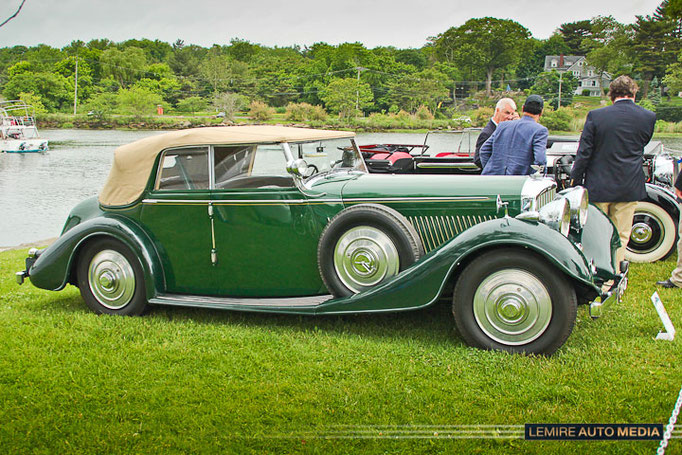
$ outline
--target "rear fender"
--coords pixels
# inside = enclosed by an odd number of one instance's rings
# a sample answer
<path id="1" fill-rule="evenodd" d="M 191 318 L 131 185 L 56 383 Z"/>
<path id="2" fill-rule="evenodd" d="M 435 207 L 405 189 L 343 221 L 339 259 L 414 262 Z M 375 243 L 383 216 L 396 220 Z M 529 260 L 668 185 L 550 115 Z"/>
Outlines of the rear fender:
<path id="1" fill-rule="evenodd" d="M 139 260 L 145 277 L 146 293 L 148 299 L 153 297 L 165 288 L 164 275 L 161 261 L 153 243 L 143 229 L 130 219 L 114 215 L 106 215 L 88 220 L 71 228 L 40 254 L 28 272 L 32 283 L 37 287 L 50 290 L 62 290 L 70 280 L 75 283 L 75 273 L 78 256 L 86 244 L 98 237 L 109 237 L 117 239 L 130 248 Z"/>
<path id="2" fill-rule="evenodd" d="M 661 207 L 669 213 L 674 221 L 677 222 L 680 216 L 680 210 L 675 197 L 673 193 L 659 186 L 646 183 L 647 198 L 643 201 L 652 203 Z"/>

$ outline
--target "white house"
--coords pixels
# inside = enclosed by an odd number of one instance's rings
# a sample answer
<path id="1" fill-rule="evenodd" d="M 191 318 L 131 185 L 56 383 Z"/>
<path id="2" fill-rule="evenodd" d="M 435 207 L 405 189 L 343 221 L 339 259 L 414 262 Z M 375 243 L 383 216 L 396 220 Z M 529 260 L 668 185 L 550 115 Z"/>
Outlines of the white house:
<path id="1" fill-rule="evenodd" d="M 555 70 L 559 72 L 570 72 L 579 80 L 579 84 L 574 93 L 581 96 L 585 91 L 589 91 L 589 96 L 599 96 L 602 94 L 601 87 L 604 87 L 606 92 L 611 81 L 611 76 L 607 72 L 600 76 L 594 67 L 587 64 L 585 56 L 579 56 L 549 55 L 545 57 L 544 71 L 550 71 Z"/>

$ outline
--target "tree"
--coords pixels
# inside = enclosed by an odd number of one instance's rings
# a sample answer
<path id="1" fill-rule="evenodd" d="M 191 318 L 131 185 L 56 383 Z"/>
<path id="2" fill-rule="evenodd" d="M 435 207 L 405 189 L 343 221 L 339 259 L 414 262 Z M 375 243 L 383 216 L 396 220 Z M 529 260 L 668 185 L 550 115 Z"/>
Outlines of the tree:
<path id="1" fill-rule="evenodd" d="M 650 81 L 655 77 L 663 77 L 667 66 L 675 62 L 680 46 L 680 41 L 676 34 L 677 22 L 664 16 L 660 18 L 649 16 L 638 16 L 634 25 L 634 32 L 633 43 L 631 47 L 635 62 L 634 69 L 640 73 L 644 81 L 642 89 L 642 98 L 646 98 Z"/>
<path id="2" fill-rule="evenodd" d="M 73 104 L 73 85 L 63 76 L 59 74 L 42 72 L 32 72 L 28 71 L 14 74 L 10 76 L 3 89 L 3 95 L 8 99 L 18 99 L 21 93 L 32 93 L 39 97 L 46 109 L 51 112 L 61 109 Z"/>
<path id="3" fill-rule="evenodd" d="M 129 89 L 123 89 L 119 91 L 116 98 L 119 111 L 125 114 L 132 114 L 138 117 L 145 115 L 150 115 L 156 112 L 157 105 L 161 105 L 163 101 L 160 95 L 142 87 L 133 87 Z"/>
<path id="4" fill-rule="evenodd" d="M 537 78 L 535 84 L 531 87 L 531 91 L 542 96 L 547 103 L 556 109 L 558 108 L 559 90 L 561 84 L 561 106 L 568 106 L 572 101 L 573 95 L 578 85 L 578 79 L 569 72 L 564 72 L 560 75 L 555 69 L 551 71 L 541 73 Z"/>
<path id="5" fill-rule="evenodd" d="M 193 96 L 180 100 L 177 104 L 177 110 L 181 112 L 196 113 L 194 112 L 202 111 L 206 109 L 208 105 L 207 101 L 205 99 L 198 96 Z"/>
<path id="6" fill-rule="evenodd" d="M 592 24 L 590 20 L 581 20 L 579 21 L 561 24 L 559 32 L 562 36 L 572 55 L 579 55 L 583 56 L 587 53 L 588 49 L 583 45 L 583 41 L 590 38 L 592 34 Z"/>
<path id="7" fill-rule="evenodd" d="M 544 70 L 545 56 L 552 55 L 570 54 L 571 50 L 566 44 L 562 35 L 558 33 L 555 33 L 546 40 L 539 40 L 532 38 L 529 40 L 526 52 L 524 52 L 525 57 L 521 59 L 516 71 L 517 84 L 519 88 L 526 89 L 532 86 L 536 77 Z"/>
<path id="8" fill-rule="evenodd" d="M 101 55 L 100 61 L 103 66 L 103 73 L 105 77 L 110 76 L 119 83 L 121 87 L 126 88 L 133 84 L 136 81 L 144 76 L 143 68 L 146 66 L 146 58 L 143 50 L 135 47 L 129 47 L 122 51 L 114 48 L 105 50 Z"/>
<path id="9" fill-rule="evenodd" d="M 116 110 L 117 106 L 117 96 L 112 93 L 104 92 L 93 95 L 85 104 L 85 108 L 89 115 L 92 115 L 100 121 L 105 120 L 110 114 Z"/>
<path id="10" fill-rule="evenodd" d="M 592 32 L 591 36 L 583 41 L 583 45 L 588 51 L 586 57 L 588 64 L 594 67 L 601 80 L 605 80 L 606 73 L 609 72 L 613 74 L 626 72 L 631 61 L 629 55 L 629 46 L 631 45 L 632 31 L 631 27 L 623 25 L 617 21 L 611 16 L 598 16 L 592 19 Z M 604 88 L 602 84 L 601 89 L 603 94 Z"/>
<path id="11" fill-rule="evenodd" d="M 477 19 L 471 19 L 461 26 L 451 28 L 434 39 L 436 54 L 439 59 L 454 63 L 459 66 L 468 69 L 471 75 L 483 74 L 486 81 L 486 95 L 490 96 L 491 92 L 492 78 L 495 71 L 516 65 L 519 61 L 524 45 L 531 35 L 528 29 L 513 20 L 486 17 Z"/>
<path id="12" fill-rule="evenodd" d="M 365 82 L 354 79 L 336 79 L 323 88 L 321 96 L 329 110 L 336 112 L 342 117 L 351 117 L 372 105 L 373 95 L 370 85 Z"/>
<path id="13" fill-rule="evenodd" d="M 413 113 L 422 105 L 427 106 L 432 112 L 436 111 L 439 101 L 449 98 L 449 92 L 445 85 L 447 82 L 447 76 L 434 70 L 426 70 L 412 75 L 406 76 L 392 83 L 388 83 L 388 98 L 389 102 L 408 112 Z"/>
<path id="14" fill-rule="evenodd" d="M 213 104 L 216 110 L 225 113 L 225 117 L 227 120 L 234 121 L 236 112 L 243 108 L 247 104 L 247 100 L 242 96 L 237 94 L 225 92 L 226 93 L 221 93 L 214 97 Z"/>

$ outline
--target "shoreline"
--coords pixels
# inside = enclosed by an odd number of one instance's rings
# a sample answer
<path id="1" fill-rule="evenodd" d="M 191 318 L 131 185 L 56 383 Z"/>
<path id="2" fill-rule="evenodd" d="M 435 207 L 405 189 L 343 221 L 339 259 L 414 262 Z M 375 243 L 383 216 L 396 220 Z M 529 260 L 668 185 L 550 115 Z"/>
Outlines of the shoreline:
<path id="1" fill-rule="evenodd" d="M 46 246 L 52 243 L 57 240 L 57 237 L 53 237 L 51 238 L 29 242 L 18 245 L 12 246 L 0 246 L 0 253 L 8 251 L 18 250 L 21 249 L 42 246 Z"/>

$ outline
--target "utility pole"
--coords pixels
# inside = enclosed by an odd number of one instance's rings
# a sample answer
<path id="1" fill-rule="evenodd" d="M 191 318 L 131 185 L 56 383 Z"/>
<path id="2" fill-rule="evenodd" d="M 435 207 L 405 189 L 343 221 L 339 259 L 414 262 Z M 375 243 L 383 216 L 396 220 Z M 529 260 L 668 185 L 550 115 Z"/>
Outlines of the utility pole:
<path id="1" fill-rule="evenodd" d="M 74 117 L 77 113 L 77 106 L 78 86 L 78 53 L 76 57 L 75 76 L 75 81 L 74 102 Z"/>
<path id="2" fill-rule="evenodd" d="M 559 72 L 559 77 L 560 75 L 559 82 L 559 88 L 558 101 L 557 110 L 560 109 L 561 105 L 562 79 L 563 72 Z"/>
<path id="3" fill-rule="evenodd" d="M 359 113 L 359 87 L 360 75 L 361 71 L 367 70 L 365 69 L 367 68 L 360 67 L 356 67 L 357 72 L 357 76 L 356 97 L 356 116 L 358 111 Z"/>

